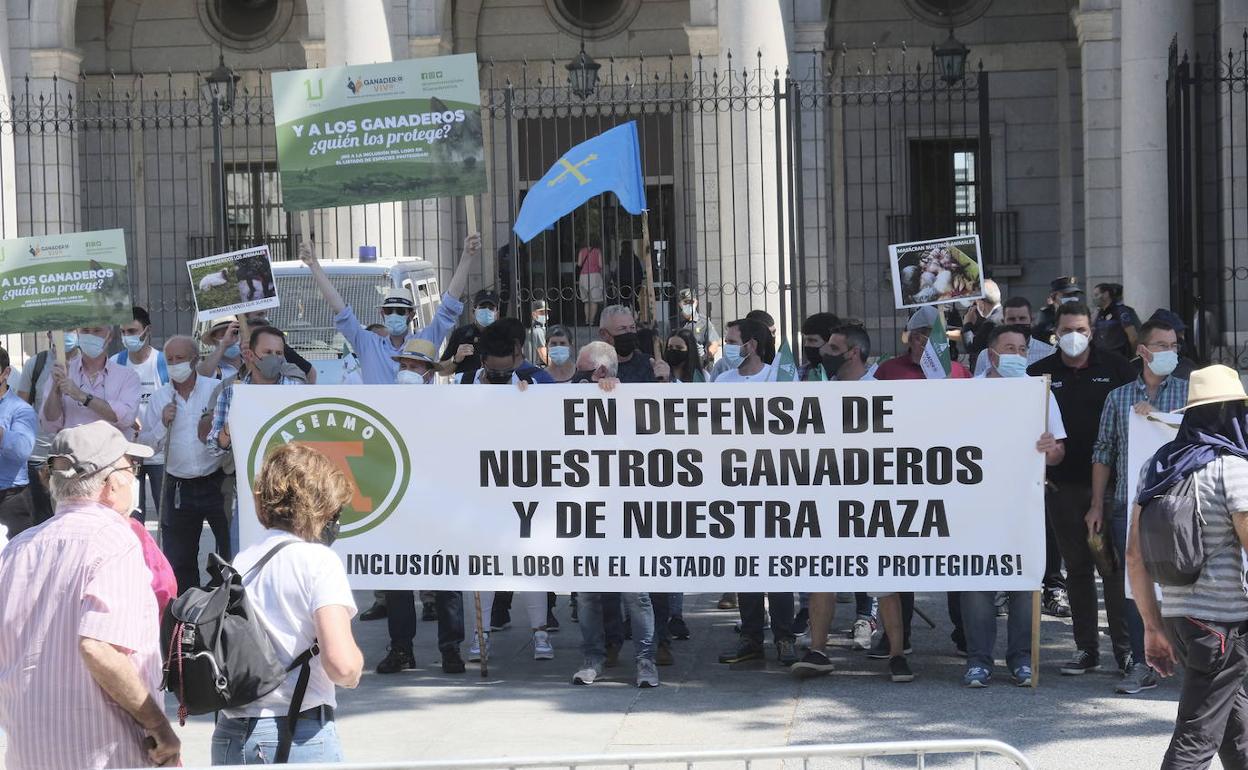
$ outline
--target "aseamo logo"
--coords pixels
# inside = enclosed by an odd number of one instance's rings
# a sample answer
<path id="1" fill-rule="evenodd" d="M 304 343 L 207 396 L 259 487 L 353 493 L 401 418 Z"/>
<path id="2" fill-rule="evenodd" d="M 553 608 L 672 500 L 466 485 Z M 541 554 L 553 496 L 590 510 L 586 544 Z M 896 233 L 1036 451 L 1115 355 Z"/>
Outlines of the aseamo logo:
<path id="1" fill-rule="evenodd" d="M 346 538 L 363 533 L 379 525 L 395 511 L 410 479 L 411 465 L 405 444 L 392 424 L 376 411 L 357 402 L 339 398 L 320 398 L 299 403 L 287 408 L 268 421 L 259 432 L 248 459 L 251 481 L 255 478 L 268 452 L 287 443 L 296 442 L 311 446 L 324 454 L 345 473 L 352 486 L 352 498 L 342 513 L 339 537 Z"/>

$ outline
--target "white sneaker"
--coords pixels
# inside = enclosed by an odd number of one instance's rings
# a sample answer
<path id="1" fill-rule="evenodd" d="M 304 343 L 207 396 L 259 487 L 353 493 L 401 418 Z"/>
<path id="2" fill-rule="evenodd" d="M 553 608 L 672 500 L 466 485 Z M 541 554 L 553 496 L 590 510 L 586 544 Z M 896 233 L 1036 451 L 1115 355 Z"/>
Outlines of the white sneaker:
<path id="1" fill-rule="evenodd" d="M 603 670 L 601 664 L 593 663 L 587 661 L 584 665 L 582 669 L 577 671 L 573 677 L 573 683 L 579 685 L 589 685 L 594 683 L 598 677 L 602 676 Z"/>
<path id="2" fill-rule="evenodd" d="M 873 636 L 875 629 L 875 623 L 872 619 L 864 618 L 860 618 L 854 621 L 852 631 L 853 649 L 864 650 L 871 648 L 873 641 Z"/>
<path id="3" fill-rule="evenodd" d="M 481 658 L 481 650 L 478 636 L 474 631 L 469 649 L 468 662 L 480 662 Z M 490 637 L 489 633 L 484 633 L 487 656 L 492 652 L 492 646 L 490 642 Z"/>
<path id="4" fill-rule="evenodd" d="M 553 647 L 550 643 L 548 633 L 542 630 L 534 631 L 534 660 L 551 660 L 555 658 Z"/>

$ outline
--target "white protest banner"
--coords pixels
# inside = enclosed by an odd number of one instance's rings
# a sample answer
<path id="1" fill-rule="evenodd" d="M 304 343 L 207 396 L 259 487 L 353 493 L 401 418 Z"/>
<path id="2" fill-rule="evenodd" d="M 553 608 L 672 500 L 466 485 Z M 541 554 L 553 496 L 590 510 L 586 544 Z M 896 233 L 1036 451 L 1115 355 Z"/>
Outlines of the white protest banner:
<path id="1" fill-rule="evenodd" d="M 1045 382 L 1037 378 L 979 380 L 715 385 L 621 385 L 609 396 L 592 384 L 476 387 L 353 386 L 236 386 L 229 420 L 241 490 L 247 489 L 269 450 L 291 441 L 305 442 L 324 452 L 353 479 L 354 498 L 342 513 L 340 538 L 334 545 L 357 589 L 652 591 L 863 591 L 1038 590 L 1044 569 L 1043 457 L 1033 448 L 1044 427 Z M 239 494 L 243 543 L 256 542 L 260 534 L 250 494 Z"/>
<path id="2" fill-rule="evenodd" d="M 983 296 L 983 267 L 979 235 L 970 235 L 890 245 L 889 250 L 895 305 L 899 309 L 978 299 Z"/>
<path id="3" fill-rule="evenodd" d="M 264 245 L 186 262 L 197 313 L 196 322 L 204 322 L 223 317 L 279 307 L 280 302 L 274 282 L 268 245 Z"/>
<path id="4" fill-rule="evenodd" d="M 1129 533 L 1140 474 L 1144 465 L 1161 446 L 1175 438 L 1183 415 L 1175 413 L 1154 412 L 1144 417 L 1132 410 L 1128 425 L 1127 492 L 1127 525 Z M 1128 599 L 1134 599 L 1130 580 L 1126 580 L 1126 595 Z M 1125 553 L 1121 557 L 1125 561 Z"/>

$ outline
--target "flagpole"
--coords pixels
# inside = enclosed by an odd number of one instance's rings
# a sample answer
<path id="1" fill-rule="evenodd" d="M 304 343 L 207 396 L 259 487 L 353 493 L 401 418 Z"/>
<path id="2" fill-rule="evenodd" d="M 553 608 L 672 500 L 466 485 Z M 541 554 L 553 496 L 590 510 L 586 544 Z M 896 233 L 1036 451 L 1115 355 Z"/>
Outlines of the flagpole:
<path id="1" fill-rule="evenodd" d="M 642 211 L 642 239 L 641 258 L 643 266 L 644 282 L 644 302 L 639 298 L 639 311 L 643 321 L 649 323 L 652 327 L 655 323 L 655 300 L 653 275 L 650 252 L 650 236 L 648 220 L 649 208 Z"/>

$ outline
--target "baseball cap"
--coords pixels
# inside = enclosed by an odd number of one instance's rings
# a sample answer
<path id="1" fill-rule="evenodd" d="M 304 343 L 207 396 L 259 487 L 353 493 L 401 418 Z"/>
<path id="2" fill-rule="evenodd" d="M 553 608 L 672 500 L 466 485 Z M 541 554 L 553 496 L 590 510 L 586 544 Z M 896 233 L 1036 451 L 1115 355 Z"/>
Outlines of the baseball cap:
<path id="1" fill-rule="evenodd" d="M 124 456 L 129 455 L 141 458 L 151 457 L 155 452 L 151 447 L 128 442 L 120 431 L 113 425 L 101 420 L 59 431 L 53 439 L 49 453 L 49 468 L 53 459 L 63 458 L 69 461 L 70 468 L 51 470 L 64 479 L 90 475 L 111 466 Z"/>
<path id="2" fill-rule="evenodd" d="M 398 354 L 392 356 L 392 360 L 398 361 L 404 359 L 422 361 L 432 364 L 436 364 L 436 348 L 431 341 L 415 337 L 408 340 Z"/>
<path id="3" fill-rule="evenodd" d="M 692 290 L 688 288 L 680 290 L 678 294 L 678 300 L 693 300 L 694 296 Z"/>
<path id="4" fill-rule="evenodd" d="M 380 304 L 381 308 L 392 307 L 398 307 L 408 309 L 414 309 L 414 303 L 408 293 L 400 289 L 389 291 Z"/>
<path id="5" fill-rule="evenodd" d="M 499 304 L 498 294 L 492 290 L 484 289 L 477 292 L 474 297 L 474 306 L 478 306 L 482 304 L 492 304 L 496 306 Z"/>
<path id="6" fill-rule="evenodd" d="M 544 311 L 548 311 L 549 307 L 548 303 L 544 300 L 536 300 L 532 302 L 532 312 Z"/>
<path id="7" fill-rule="evenodd" d="M 933 327 L 939 316 L 939 312 L 933 306 L 924 306 L 917 309 L 907 322 L 906 327 L 907 332 L 911 332 L 917 329 L 925 328 L 929 329 Z"/>

